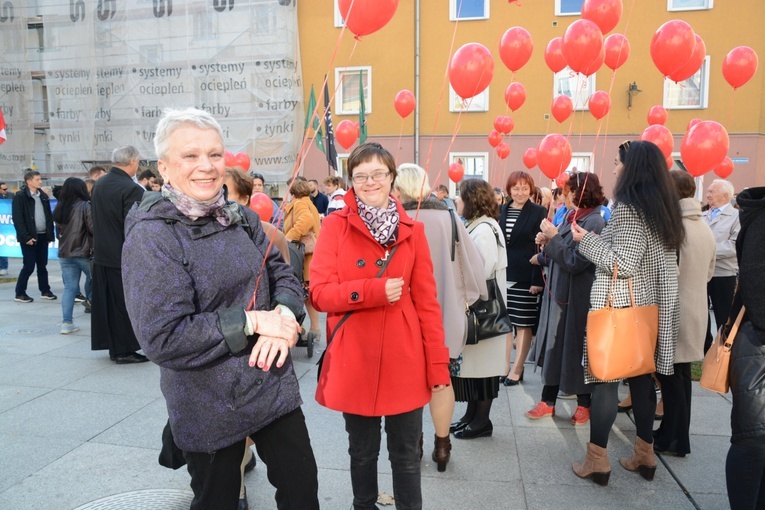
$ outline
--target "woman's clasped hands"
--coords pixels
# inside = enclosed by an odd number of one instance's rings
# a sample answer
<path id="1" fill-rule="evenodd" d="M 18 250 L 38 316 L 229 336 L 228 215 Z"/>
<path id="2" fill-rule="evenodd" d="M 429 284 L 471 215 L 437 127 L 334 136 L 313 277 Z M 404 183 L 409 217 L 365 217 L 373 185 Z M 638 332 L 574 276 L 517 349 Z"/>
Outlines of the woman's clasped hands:
<path id="1" fill-rule="evenodd" d="M 249 363 L 251 367 L 257 366 L 265 371 L 269 370 L 276 358 L 276 366 L 280 368 L 286 360 L 290 348 L 294 347 L 297 342 L 300 326 L 294 318 L 287 315 L 282 315 L 280 309 L 270 311 L 246 311 L 247 315 L 254 325 L 254 331 L 259 337 L 250 354 Z"/>

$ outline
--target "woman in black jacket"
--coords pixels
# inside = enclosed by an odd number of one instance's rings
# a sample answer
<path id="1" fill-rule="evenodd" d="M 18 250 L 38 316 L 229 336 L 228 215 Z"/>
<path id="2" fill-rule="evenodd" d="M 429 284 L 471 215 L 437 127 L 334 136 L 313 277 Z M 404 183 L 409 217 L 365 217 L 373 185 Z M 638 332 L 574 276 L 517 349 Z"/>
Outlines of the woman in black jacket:
<path id="1" fill-rule="evenodd" d="M 765 261 L 762 256 L 765 251 L 765 186 L 743 190 L 737 198 L 741 228 L 736 244 L 739 269 L 739 285 L 731 312 L 730 323 L 737 316 L 742 305 L 747 308 L 732 349 L 729 374 L 733 401 L 731 416 L 731 444 L 726 463 L 726 473 L 728 497 L 732 510 L 765 508 L 765 291 Z"/>
<path id="2" fill-rule="evenodd" d="M 546 209 L 530 200 L 530 195 L 535 189 L 533 178 L 527 172 L 517 171 L 510 174 L 506 184 L 506 190 L 511 202 L 502 206 L 498 220 L 500 227 L 506 238 L 507 262 L 506 276 L 507 286 L 507 310 L 515 331 L 517 353 L 514 365 L 504 380 L 504 386 L 513 386 L 522 381 L 524 364 L 531 345 L 532 330 L 537 324 L 539 310 L 540 294 L 544 287 L 541 268 L 530 263 L 531 256 L 538 252 L 535 239 L 540 230 L 540 225 L 547 213 Z M 507 352 L 507 363 L 509 368 L 512 345 L 508 341 Z"/>
<path id="3" fill-rule="evenodd" d="M 63 320 L 61 334 L 69 334 L 80 330 L 73 322 L 73 310 L 75 298 L 79 291 L 79 285 L 81 274 L 85 274 L 85 295 L 89 304 L 91 297 L 91 276 L 89 266 L 93 245 L 93 225 L 91 212 L 90 197 L 85 183 L 82 179 L 71 177 L 64 182 L 59 195 L 59 201 L 53 213 L 53 217 L 56 227 L 56 234 L 59 241 L 59 263 L 61 267 L 64 290 L 62 301 Z"/>

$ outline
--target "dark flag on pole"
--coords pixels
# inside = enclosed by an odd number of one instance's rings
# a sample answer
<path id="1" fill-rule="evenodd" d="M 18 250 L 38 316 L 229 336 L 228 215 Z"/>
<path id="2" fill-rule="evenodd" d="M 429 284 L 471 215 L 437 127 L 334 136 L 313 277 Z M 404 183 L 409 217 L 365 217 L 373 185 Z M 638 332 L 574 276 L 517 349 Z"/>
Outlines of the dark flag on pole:
<path id="1" fill-rule="evenodd" d="M 337 154 L 335 146 L 330 102 L 328 88 L 325 75 L 324 92 L 324 96 L 325 118 L 324 118 L 326 133 L 326 155 L 328 163 L 336 172 L 337 170 L 336 162 L 337 160 Z"/>

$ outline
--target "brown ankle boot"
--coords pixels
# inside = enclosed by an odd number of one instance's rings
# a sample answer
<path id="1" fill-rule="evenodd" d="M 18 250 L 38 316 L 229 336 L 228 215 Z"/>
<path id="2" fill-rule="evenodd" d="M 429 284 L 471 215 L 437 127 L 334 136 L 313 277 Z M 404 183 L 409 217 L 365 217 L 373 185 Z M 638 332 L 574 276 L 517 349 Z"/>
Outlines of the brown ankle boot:
<path id="1" fill-rule="evenodd" d="M 620 464 L 626 469 L 632 471 L 638 470 L 641 476 L 645 479 L 649 481 L 653 480 L 656 469 L 656 461 L 652 443 L 650 444 L 638 437 L 636 440 L 632 456 L 628 458 L 620 458 Z"/>
<path id="2" fill-rule="evenodd" d="M 440 472 L 444 472 L 450 459 L 451 444 L 449 435 L 443 438 L 436 435 L 433 436 L 435 437 L 434 449 L 432 456 L 433 461 L 437 463 L 437 470 Z"/>
<path id="3" fill-rule="evenodd" d="M 606 449 L 598 446 L 592 443 L 587 443 L 587 449 L 585 458 L 582 463 L 573 463 L 572 468 L 576 475 L 582 478 L 589 478 L 599 485 L 606 486 L 610 477 L 611 469 Z"/>

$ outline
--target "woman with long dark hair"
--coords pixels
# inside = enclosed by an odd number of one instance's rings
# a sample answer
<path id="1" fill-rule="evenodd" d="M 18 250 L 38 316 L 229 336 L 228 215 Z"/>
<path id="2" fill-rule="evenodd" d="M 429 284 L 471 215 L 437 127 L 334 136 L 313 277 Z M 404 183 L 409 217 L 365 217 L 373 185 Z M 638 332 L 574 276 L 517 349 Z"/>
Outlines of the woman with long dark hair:
<path id="1" fill-rule="evenodd" d="M 71 177 L 65 180 L 59 195 L 58 203 L 53 213 L 53 217 L 56 228 L 56 235 L 59 241 L 59 262 L 62 272 L 64 287 L 62 302 L 63 321 L 61 330 L 61 334 L 70 334 L 79 330 L 73 321 L 73 310 L 75 298 L 79 291 L 80 275 L 85 274 L 85 284 L 86 308 L 92 298 L 91 287 L 91 277 L 89 263 L 93 248 L 93 226 L 89 194 L 86 183 L 82 179 Z"/>
<path id="2" fill-rule="evenodd" d="M 599 236 L 574 223 L 572 229 L 574 241 L 579 242 L 578 251 L 596 265 L 596 274 L 590 297 L 590 310 L 604 309 L 613 286 L 611 297 L 615 308 L 630 307 L 633 294 L 636 306 L 657 305 L 659 309 L 658 338 L 655 354 L 656 372 L 666 375 L 672 375 L 679 320 L 677 251 L 685 238 L 678 196 L 668 174 L 665 158 L 658 147 L 649 141 L 625 142 L 626 159 L 622 159 L 622 146 L 618 163 L 624 166 L 619 172 L 614 192 L 616 204 L 610 221 Z M 607 452 L 608 436 L 616 417 L 618 381 L 600 381 L 589 373 L 586 343 L 583 358 L 586 383 L 593 383 L 591 410 L 590 437 L 584 462 L 573 464 L 574 472 L 580 477 L 589 478 L 601 485 L 607 485 L 611 470 Z M 656 397 L 651 374 L 645 374 L 629 378 L 637 436 L 632 457 L 619 459 L 625 470 L 638 471 L 646 480 L 652 480 L 656 469 L 656 461 L 653 449 L 653 424 L 656 405 Z M 612 283 L 613 274 L 618 265 L 618 279 Z"/>
<path id="3" fill-rule="evenodd" d="M 582 364 L 586 319 L 589 308 L 590 291 L 595 277 L 595 267 L 592 262 L 577 251 L 578 244 L 573 240 L 571 226 L 575 222 L 587 231 L 599 234 L 606 223 L 600 214 L 600 206 L 604 198 L 603 191 L 596 174 L 582 172 L 572 175 L 564 185 L 563 192 L 569 212 L 560 227 L 555 227 L 547 218 L 541 222 L 541 233 L 537 235 L 537 243 L 544 246 L 542 254 L 531 259 L 532 264 L 539 263 L 539 256 L 546 257 L 548 266 L 547 288 L 543 296 L 539 328 L 535 345 L 535 358 L 542 369 L 542 380 L 544 385 L 539 403 L 524 415 L 532 420 L 555 416 L 555 406 L 559 391 L 577 396 L 577 406 L 571 420 L 573 425 L 581 425 L 589 422 L 591 385 L 585 384 Z"/>

